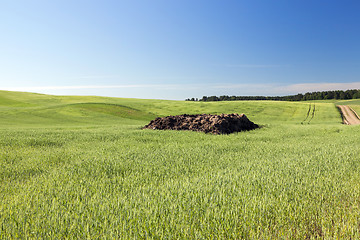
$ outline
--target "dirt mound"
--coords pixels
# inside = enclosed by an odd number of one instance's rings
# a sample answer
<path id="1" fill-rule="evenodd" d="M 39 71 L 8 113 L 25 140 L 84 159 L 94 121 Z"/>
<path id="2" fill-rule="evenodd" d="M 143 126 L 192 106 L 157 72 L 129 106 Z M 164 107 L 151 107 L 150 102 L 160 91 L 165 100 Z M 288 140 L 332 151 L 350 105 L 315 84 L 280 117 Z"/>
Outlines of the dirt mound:
<path id="1" fill-rule="evenodd" d="M 161 118 L 157 118 L 153 120 L 147 125 L 143 127 L 143 129 L 174 130 L 182 130 L 201 131 L 206 133 L 221 134 L 228 134 L 236 132 L 251 130 L 255 129 L 259 127 L 258 125 L 252 122 L 243 114 L 223 114 L 219 115 L 203 114 L 193 115 L 183 114 L 185 115 L 169 116 Z"/>

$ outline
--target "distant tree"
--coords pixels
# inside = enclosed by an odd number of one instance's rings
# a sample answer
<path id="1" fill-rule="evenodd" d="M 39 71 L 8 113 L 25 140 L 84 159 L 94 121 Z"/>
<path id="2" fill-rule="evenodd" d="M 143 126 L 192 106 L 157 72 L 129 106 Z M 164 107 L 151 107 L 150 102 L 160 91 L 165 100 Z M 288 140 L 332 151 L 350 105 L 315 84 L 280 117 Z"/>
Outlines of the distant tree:
<path id="1" fill-rule="evenodd" d="M 201 100 L 200 98 L 200 101 L 208 101 L 208 100 L 207 96 L 203 96 Z"/>
<path id="2" fill-rule="evenodd" d="M 345 99 L 345 93 L 344 92 L 340 92 L 338 100 L 339 99 Z"/>
<path id="3" fill-rule="evenodd" d="M 360 97 L 360 90 L 358 90 L 358 91 L 354 93 L 352 98 L 355 99 L 359 99 Z"/>
<path id="4" fill-rule="evenodd" d="M 310 92 L 303 94 L 300 93 L 296 95 L 282 96 L 233 96 L 229 97 L 228 95 L 223 95 L 219 97 L 215 96 L 204 96 L 200 99 L 196 99 L 192 98 L 190 99 L 186 99 L 186 101 L 224 101 L 247 100 L 264 100 L 287 101 L 301 101 L 314 100 L 337 99 L 356 99 L 360 98 L 360 89 L 353 89 L 344 91 L 340 90 L 334 91 Z"/>

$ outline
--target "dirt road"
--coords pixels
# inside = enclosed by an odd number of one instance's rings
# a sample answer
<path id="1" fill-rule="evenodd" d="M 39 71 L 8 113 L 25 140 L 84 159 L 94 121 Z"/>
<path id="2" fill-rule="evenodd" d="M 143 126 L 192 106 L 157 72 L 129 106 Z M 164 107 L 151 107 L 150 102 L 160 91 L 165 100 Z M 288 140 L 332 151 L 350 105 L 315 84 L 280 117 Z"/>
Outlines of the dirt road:
<path id="1" fill-rule="evenodd" d="M 360 119 L 356 112 L 349 106 L 345 105 L 338 105 L 337 107 L 339 108 L 342 113 L 343 119 L 343 123 L 349 125 L 355 125 L 360 124 Z"/>

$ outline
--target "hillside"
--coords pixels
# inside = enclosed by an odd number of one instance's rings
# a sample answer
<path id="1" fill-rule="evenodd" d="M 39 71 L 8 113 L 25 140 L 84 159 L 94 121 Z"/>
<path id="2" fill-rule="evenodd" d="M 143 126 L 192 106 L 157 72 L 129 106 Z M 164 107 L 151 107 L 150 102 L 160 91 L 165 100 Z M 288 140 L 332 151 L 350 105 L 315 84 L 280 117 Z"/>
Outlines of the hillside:
<path id="1" fill-rule="evenodd" d="M 292 102 L 253 101 L 231 102 L 196 102 L 69 96 L 54 96 L 38 94 L 0 91 L 0 239 L 126 239 L 359 239 L 360 198 L 360 151 L 359 144 L 360 126 L 348 126 L 341 124 L 340 114 L 332 101 Z M 233 113 L 244 113 L 263 128 L 227 135 L 216 135 L 187 131 L 158 131 L 140 129 L 154 117 L 187 113 Z M 315 103 L 314 116 L 310 123 L 301 124 L 309 111 L 310 103 L 312 110 Z"/>
<path id="2" fill-rule="evenodd" d="M 43 126 L 70 126 L 120 124 L 141 124 L 154 118 L 160 116 L 186 114 L 199 114 L 206 113 L 210 114 L 233 113 L 245 113 L 251 120 L 261 124 L 284 123 L 301 123 L 306 116 L 310 103 L 302 102 L 251 101 L 215 102 L 193 102 L 158 100 L 130 99 L 103 97 L 57 96 L 29 93 L 0 91 L 0 113 L 2 117 L 0 123 L 2 127 L 11 126 Z M 316 104 L 316 117 L 310 122 L 315 123 L 327 123 L 331 124 L 341 122 L 340 116 L 333 103 L 326 102 L 324 103 L 320 102 Z"/>

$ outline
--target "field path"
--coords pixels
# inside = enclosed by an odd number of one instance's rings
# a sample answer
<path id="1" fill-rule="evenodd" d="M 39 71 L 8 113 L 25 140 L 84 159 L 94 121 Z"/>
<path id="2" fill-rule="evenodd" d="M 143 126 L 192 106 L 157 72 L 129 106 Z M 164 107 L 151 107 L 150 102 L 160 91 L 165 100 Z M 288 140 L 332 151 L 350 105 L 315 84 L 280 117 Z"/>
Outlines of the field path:
<path id="1" fill-rule="evenodd" d="M 350 106 L 344 105 L 338 105 L 337 107 L 339 108 L 342 113 L 343 119 L 344 124 L 351 125 L 355 125 L 360 124 L 360 120 L 358 115 L 357 114 Z"/>

